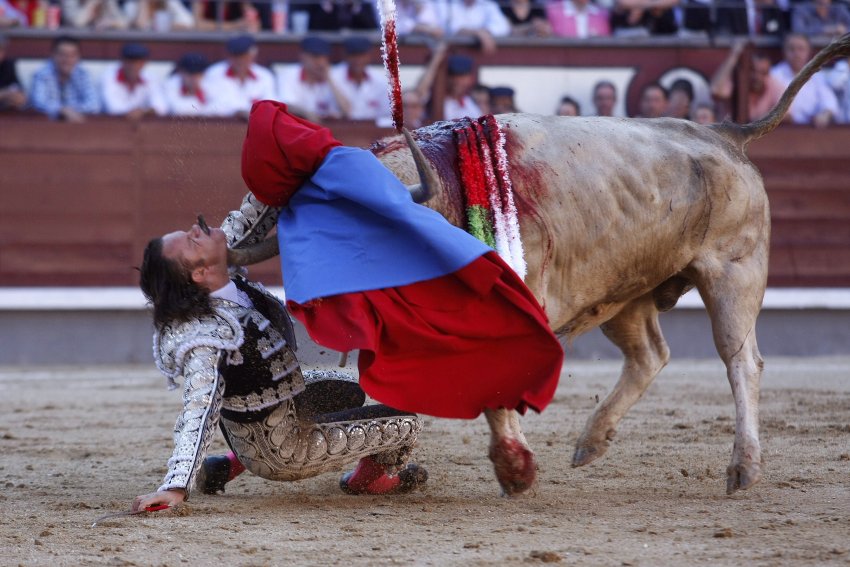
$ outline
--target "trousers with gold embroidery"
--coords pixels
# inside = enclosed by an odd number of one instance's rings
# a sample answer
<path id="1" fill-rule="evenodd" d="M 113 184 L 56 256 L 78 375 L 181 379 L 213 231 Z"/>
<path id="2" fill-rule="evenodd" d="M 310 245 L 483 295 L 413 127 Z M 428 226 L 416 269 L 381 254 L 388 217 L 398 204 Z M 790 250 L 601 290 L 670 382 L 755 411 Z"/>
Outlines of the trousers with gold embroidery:
<path id="1" fill-rule="evenodd" d="M 341 470 L 344 466 L 370 455 L 390 469 L 403 467 L 421 429 L 421 422 L 417 416 L 380 405 L 361 405 L 366 398 L 358 384 L 345 380 L 336 380 L 315 371 L 305 372 L 306 390 L 256 417 L 222 412 L 221 424 L 230 445 L 246 469 L 259 476 L 270 480 L 287 481 L 303 479 L 326 472 Z M 316 373 L 326 379 L 313 380 Z"/>

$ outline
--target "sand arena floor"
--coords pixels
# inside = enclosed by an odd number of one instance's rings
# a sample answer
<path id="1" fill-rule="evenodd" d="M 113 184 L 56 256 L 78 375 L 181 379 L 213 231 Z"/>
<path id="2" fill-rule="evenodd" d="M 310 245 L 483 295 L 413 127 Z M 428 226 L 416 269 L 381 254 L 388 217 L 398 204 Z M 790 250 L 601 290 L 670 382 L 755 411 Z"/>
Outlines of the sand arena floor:
<path id="1" fill-rule="evenodd" d="M 473 421 L 427 419 L 415 457 L 431 474 L 423 491 L 396 497 L 352 497 L 339 492 L 337 473 L 295 483 L 273 483 L 243 474 L 223 496 L 195 496 L 182 508 L 145 516 L 118 518 L 90 528 L 96 516 L 128 508 L 133 497 L 157 487 L 171 451 L 170 430 L 179 408 L 179 393 L 167 391 L 152 365 L 141 367 L 55 368 L 0 368 L 0 387 L 4 408 L 0 418 L 1 474 L 0 565 L 229 565 L 525 565 L 548 562 L 570 565 L 818 565 L 850 565 L 850 359 L 768 359 L 762 390 L 761 421 L 766 476 L 753 490 L 726 497 L 725 474 L 733 440 L 733 401 L 720 361 L 674 361 L 621 423 L 617 438 L 605 458 L 583 469 L 569 467 L 573 444 L 598 397 L 604 396 L 617 378 L 618 362 L 569 362 L 554 401 L 544 414 L 525 417 L 522 423 L 539 460 L 539 484 L 533 494 L 511 499 L 501 498 L 487 456 L 487 429 L 483 418 Z"/>

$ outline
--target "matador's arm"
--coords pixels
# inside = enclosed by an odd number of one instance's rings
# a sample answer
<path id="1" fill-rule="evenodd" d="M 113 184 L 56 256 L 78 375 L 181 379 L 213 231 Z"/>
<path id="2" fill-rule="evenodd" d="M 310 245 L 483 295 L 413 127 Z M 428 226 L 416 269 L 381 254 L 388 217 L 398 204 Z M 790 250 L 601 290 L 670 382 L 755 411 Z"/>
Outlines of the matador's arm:
<path id="1" fill-rule="evenodd" d="M 241 248 L 263 240 L 276 224 L 280 208 L 268 206 L 257 200 L 252 193 L 248 193 L 244 198 L 239 210 L 231 211 L 224 220 L 221 226 L 226 235 L 228 247 L 233 248 Z"/>
<path id="2" fill-rule="evenodd" d="M 219 418 L 224 388 L 224 383 L 218 371 L 221 356 L 226 356 L 226 352 L 210 346 L 198 346 L 188 351 L 184 358 L 182 375 L 184 386 L 183 409 L 177 419 L 174 429 L 174 442 L 175 446 L 172 456 L 168 461 L 168 471 L 158 491 L 180 488 L 185 490 L 187 500 L 214 434 Z"/>

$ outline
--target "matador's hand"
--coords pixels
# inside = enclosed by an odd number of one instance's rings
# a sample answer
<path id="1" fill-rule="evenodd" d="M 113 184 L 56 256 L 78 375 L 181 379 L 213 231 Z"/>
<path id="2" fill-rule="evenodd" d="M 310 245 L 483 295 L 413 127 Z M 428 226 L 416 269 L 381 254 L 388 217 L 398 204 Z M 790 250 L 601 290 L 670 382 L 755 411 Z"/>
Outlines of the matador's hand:
<path id="1" fill-rule="evenodd" d="M 132 507 L 132 511 L 136 511 L 151 507 L 162 505 L 166 505 L 170 507 L 176 506 L 182 503 L 186 497 L 185 491 L 181 489 L 172 489 L 170 490 L 160 491 L 138 496 L 134 500 Z"/>

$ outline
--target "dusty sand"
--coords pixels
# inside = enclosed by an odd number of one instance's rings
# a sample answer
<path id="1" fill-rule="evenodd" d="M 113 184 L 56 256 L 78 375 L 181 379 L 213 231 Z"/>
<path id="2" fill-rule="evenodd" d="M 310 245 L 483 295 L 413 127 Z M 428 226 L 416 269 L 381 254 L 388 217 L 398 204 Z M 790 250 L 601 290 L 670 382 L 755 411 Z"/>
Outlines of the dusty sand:
<path id="1" fill-rule="evenodd" d="M 135 495 L 156 488 L 171 450 L 170 429 L 179 407 L 179 394 L 167 391 L 153 367 L 28 369 L 0 368 L 2 475 L 1 565 L 365 565 L 388 564 L 437 565 L 524 565 L 547 562 L 586 565 L 847 565 L 850 561 L 850 359 L 768 359 L 762 394 L 762 437 L 766 466 L 764 480 L 752 490 L 726 497 L 725 474 L 733 440 L 733 404 L 722 366 L 716 361 L 672 362 L 622 423 L 616 440 L 605 459 L 579 470 L 569 466 L 573 443 L 596 402 L 613 385 L 619 364 L 610 362 L 571 362 L 565 370 L 556 399 L 545 413 L 522 420 L 539 462 L 539 485 L 533 494 L 513 499 L 501 498 L 487 456 L 487 432 L 483 417 L 471 422 L 428 418 L 415 457 L 430 470 L 431 479 L 423 492 L 397 497 L 350 497 L 339 492 L 337 473 L 297 483 L 273 483 L 242 475 L 223 496 L 195 496 L 183 509 L 105 521 L 92 529 L 95 517 L 127 508 Z"/>

